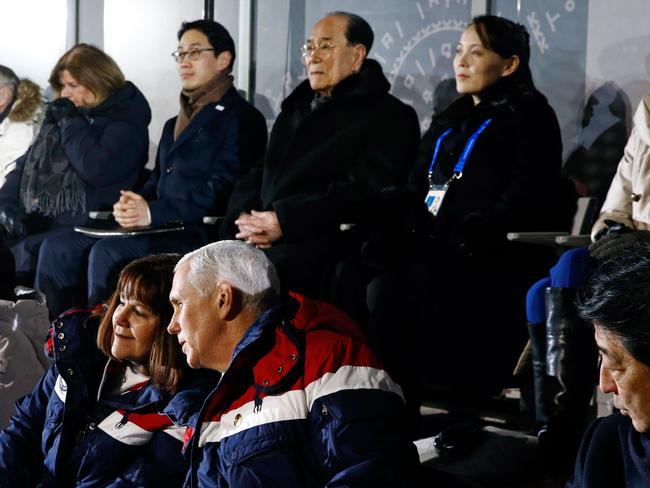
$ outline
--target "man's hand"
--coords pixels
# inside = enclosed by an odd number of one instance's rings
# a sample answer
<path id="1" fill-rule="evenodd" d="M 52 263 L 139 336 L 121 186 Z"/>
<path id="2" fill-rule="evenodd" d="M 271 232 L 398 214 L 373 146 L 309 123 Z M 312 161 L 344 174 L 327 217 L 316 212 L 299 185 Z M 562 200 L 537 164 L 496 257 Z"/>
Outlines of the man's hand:
<path id="1" fill-rule="evenodd" d="M 129 228 L 150 225 L 151 221 L 150 217 L 148 204 L 144 198 L 138 194 L 131 191 L 126 191 L 122 190 L 120 198 L 113 206 L 113 214 L 115 219 L 122 227 Z"/>
<path id="2" fill-rule="evenodd" d="M 624 232 L 608 234 L 593 243 L 589 247 L 590 253 L 592 257 L 598 260 L 603 260 L 619 252 L 622 249 L 634 245 L 639 242 L 650 242 L 650 231 L 636 230 L 629 230 Z"/>
<path id="3" fill-rule="evenodd" d="M 252 210 L 250 214 L 246 213 L 242 213 L 235 222 L 239 230 L 235 237 L 242 240 L 259 248 L 270 248 L 274 242 L 282 237 L 282 233 L 275 211 L 267 211 L 261 212 Z"/>

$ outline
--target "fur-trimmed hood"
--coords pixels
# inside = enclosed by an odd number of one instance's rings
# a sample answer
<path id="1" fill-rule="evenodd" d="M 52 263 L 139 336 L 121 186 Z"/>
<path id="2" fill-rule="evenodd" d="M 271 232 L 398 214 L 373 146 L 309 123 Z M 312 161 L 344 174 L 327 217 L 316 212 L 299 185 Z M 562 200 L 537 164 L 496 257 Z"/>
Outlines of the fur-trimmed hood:
<path id="1" fill-rule="evenodd" d="M 27 122 L 39 119 L 43 105 L 43 99 L 41 95 L 40 87 L 35 83 L 27 79 L 22 79 L 20 82 L 16 99 L 8 116 L 9 120 L 13 122 Z"/>

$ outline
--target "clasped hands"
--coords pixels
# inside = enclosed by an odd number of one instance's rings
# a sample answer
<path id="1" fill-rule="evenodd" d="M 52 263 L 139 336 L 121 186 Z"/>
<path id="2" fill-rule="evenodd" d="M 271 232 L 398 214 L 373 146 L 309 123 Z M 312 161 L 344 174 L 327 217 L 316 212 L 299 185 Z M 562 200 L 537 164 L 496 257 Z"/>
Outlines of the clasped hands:
<path id="1" fill-rule="evenodd" d="M 120 226 L 127 228 L 146 226 L 150 225 L 151 221 L 149 209 L 147 201 L 140 195 L 131 191 L 120 190 L 120 199 L 113 205 L 113 214 L 116 221 Z"/>
<path id="2" fill-rule="evenodd" d="M 263 249 L 270 248 L 274 242 L 282 237 L 282 233 L 277 215 L 274 211 L 257 211 L 253 210 L 249 213 L 241 213 L 235 222 L 239 231 L 235 237 L 258 248 Z"/>

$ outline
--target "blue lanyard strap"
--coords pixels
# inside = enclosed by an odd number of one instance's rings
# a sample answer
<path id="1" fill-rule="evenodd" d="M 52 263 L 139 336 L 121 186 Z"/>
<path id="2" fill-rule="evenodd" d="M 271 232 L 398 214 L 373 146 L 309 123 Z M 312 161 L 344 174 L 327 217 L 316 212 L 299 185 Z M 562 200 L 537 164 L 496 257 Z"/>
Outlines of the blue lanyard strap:
<path id="1" fill-rule="evenodd" d="M 484 121 L 474 133 L 469 138 L 457 163 L 454 168 L 454 179 L 459 179 L 462 175 L 464 167 L 479 136 L 492 121 L 491 118 Z M 428 173 L 430 179 L 432 174 L 440 149 L 443 140 L 448 136 L 452 129 L 450 127 L 440 135 L 436 142 L 434 151 Z"/>
<path id="2" fill-rule="evenodd" d="M 436 141 L 434 150 L 433 154 L 428 173 L 430 177 L 431 176 L 437 157 L 439 153 L 442 142 L 451 132 L 453 129 L 449 128 L 441 134 Z"/>

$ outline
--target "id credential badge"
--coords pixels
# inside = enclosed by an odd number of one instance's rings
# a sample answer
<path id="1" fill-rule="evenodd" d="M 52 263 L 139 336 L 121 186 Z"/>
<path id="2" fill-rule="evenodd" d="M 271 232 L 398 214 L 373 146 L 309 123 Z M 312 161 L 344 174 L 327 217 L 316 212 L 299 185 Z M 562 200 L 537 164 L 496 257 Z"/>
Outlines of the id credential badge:
<path id="1" fill-rule="evenodd" d="M 431 185 L 428 193 L 426 197 L 425 202 L 429 211 L 435 216 L 436 216 L 441 206 L 449 186 L 447 183 L 443 185 Z"/>
<path id="2" fill-rule="evenodd" d="M 425 199 L 425 203 L 428 209 L 435 217 L 438 213 L 451 182 L 462 178 L 463 170 L 476 141 L 481 132 L 491 123 L 492 119 L 486 119 L 479 127 L 469 138 L 458 161 L 453 170 L 453 174 L 447 183 L 440 185 L 432 183 L 433 172 L 440 149 L 443 140 L 451 133 L 452 129 L 450 127 L 440 135 L 436 141 L 428 173 L 429 181 L 429 190 Z"/>

